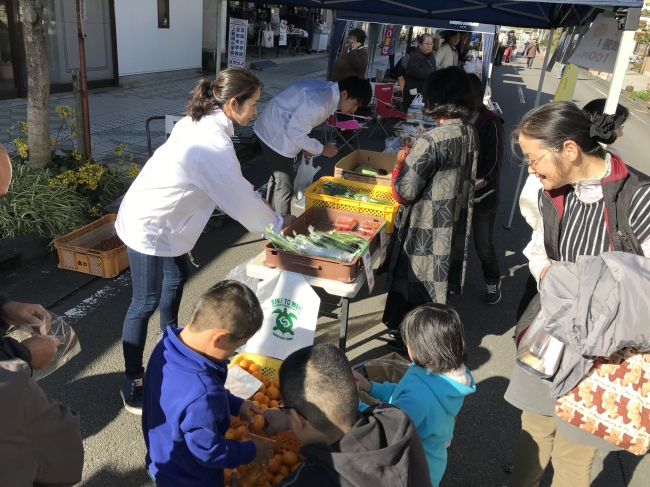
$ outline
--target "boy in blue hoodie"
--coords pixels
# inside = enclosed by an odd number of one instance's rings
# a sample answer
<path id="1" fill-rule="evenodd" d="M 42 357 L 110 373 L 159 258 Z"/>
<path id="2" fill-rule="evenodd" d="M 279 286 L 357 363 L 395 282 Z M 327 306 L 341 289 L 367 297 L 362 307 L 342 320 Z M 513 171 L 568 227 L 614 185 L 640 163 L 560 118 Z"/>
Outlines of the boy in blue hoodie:
<path id="1" fill-rule="evenodd" d="M 263 313 L 257 297 L 247 286 L 235 281 L 222 281 L 206 292 L 197 304 L 189 322 L 183 329 L 168 327 L 161 341 L 154 349 L 146 371 L 143 393 L 143 432 L 147 450 L 146 463 L 149 473 L 159 486 L 221 487 L 224 481 L 223 468 L 232 469 L 255 460 L 260 462 L 273 456 L 268 444 L 256 439 L 243 442 L 223 438 L 230 425 L 232 415 L 241 415 L 252 421 L 250 410 L 262 413 L 252 402 L 233 396 L 224 386 L 227 376 L 228 358 L 257 332 L 263 322 Z"/>
<path id="2" fill-rule="evenodd" d="M 409 356 L 413 362 L 398 384 L 387 382 L 381 384 L 369 381 L 359 373 L 353 372 L 359 388 L 375 398 L 397 406 L 406 412 L 415 425 L 424 447 L 429 467 L 432 485 L 438 487 L 442 478 L 447 464 L 447 445 L 452 439 L 456 416 L 459 412 L 465 397 L 477 390 L 473 378 L 464 364 L 467 358 L 464 330 L 458 313 L 451 306 L 435 303 L 428 303 L 413 310 L 406 315 L 400 326 L 400 331 L 407 348 Z"/>

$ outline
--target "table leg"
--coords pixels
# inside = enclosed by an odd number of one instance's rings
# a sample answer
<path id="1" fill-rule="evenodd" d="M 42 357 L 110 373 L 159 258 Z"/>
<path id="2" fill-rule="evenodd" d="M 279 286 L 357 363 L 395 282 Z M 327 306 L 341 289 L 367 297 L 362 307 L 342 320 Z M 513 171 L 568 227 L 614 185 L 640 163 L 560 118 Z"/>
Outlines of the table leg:
<path id="1" fill-rule="evenodd" d="M 346 352 L 346 345 L 348 329 L 348 322 L 349 302 L 348 298 L 344 297 L 341 300 L 340 328 L 339 341 L 339 347 L 342 351 Z"/>

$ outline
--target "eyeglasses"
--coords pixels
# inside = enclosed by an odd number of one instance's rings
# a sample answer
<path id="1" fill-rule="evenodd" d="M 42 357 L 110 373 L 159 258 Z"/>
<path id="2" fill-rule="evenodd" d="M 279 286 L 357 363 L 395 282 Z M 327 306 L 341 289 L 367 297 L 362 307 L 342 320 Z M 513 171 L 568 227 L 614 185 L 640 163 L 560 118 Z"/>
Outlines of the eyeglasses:
<path id="1" fill-rule="evenodd" d="M 289 406 L 278 406 L 279 411 L 288 412 L 292 409 L 300 416 L 305 420 L 308 421 L 307 417 L 298 410 L 297 408 Z"/>
<path id="2" fill-rule="evenodd" d="M 548 154 L 554 151 L 555 151 L 555 149 L 551 149 L 542 155 L 542 156 L 537 159 L 533 161 L 531 161 L 527 159 L 525 159 L 526 164 L 533 170 L 535 170 L 535 167 L 538 162 Z"/>

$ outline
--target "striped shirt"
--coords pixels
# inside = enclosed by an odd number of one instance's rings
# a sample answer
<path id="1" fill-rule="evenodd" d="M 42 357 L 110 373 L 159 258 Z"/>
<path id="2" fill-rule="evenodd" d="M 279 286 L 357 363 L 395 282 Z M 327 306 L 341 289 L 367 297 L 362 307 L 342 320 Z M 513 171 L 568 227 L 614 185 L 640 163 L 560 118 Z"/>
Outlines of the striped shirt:
<path id="1" fill-rule="evenodd" d="M 576 262 L 577 258 L 584 255 L 596 256 L 611 249 L 604 214 L 605 207 L 603 197 L 593 202 L 583 202 L 576 195 L 572 187 L 565 196 L 564 211 L 560 227 L 559 244 L 559 257 L 560 261 Z M 640 245 L 650 236 L 650 186 L 645 186 L 638 190 L 632 199 L 630 211 L 630 225 Z M 541 213 L 543 199 L 539 199 Z"/>

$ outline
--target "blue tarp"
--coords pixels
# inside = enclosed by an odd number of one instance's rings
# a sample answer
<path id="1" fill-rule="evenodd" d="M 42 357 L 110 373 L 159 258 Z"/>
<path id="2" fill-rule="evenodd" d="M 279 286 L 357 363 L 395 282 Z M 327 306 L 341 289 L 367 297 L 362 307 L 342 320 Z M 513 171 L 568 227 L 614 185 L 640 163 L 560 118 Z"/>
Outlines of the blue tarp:
<path id="1" fill-rule="evenodd" d="M 437 19 L 519 27 L 546 28 L 583 24 L 607 7 L 643 7 L 643 0 L 589 0 L 542 2 L 507 0 L 282 0 L 282 4 L 322 8 L 337 9 L 337 17 L 342 18 L 343 11 L 378 14 L 389 16 L 389 23 L 426 26 L 425 21 L 432 19 Z M 402 21 L 392 20 L 399 16 L 419 19 L 416 21 Z M 463 30 L 458 27 L 453 30 Z"/>

